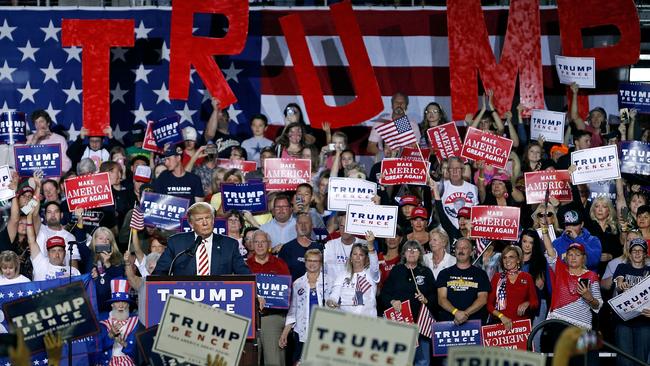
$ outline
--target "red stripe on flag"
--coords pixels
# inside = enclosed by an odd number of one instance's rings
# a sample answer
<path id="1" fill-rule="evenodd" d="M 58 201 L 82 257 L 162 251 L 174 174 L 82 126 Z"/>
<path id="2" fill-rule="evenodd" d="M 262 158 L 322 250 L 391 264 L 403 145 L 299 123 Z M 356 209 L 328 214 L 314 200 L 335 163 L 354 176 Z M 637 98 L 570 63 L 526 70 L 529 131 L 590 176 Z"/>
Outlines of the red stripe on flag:
<path id="1" fill-rule="evenodd" d="M 430 313 L 429 309 L 423 304 L 422 304 L 420 309 L 420 313 L 418 317 L 417 326 L 418 324 L 419 333 L 426 337 L 431 338 L 432 336 L 432 324 L 434 320 Z"/>
<path id="2" fill-rule="evenodd" d="M 419 8 L 411 10 L 355 10 L 355 15 L 361 31 L 364 36 L 436 36 L 443 37 L 447 36 L 447 13 L 443 8 L 423 10 Z M 280 17 L 291 14 L 299 14 L 302 20 L 306 36 L 317 35 L 323 36 L 330 35 L 338 35 L 332 21 L 329 9 L 317 10 L 301 10 L 297 8 L 290 10 L 263 10 L 262 34 L 269 36 L 283 36 L 279 21 Z M 485 25 L 490 36 L 505 34 L 506 20 L 509 12 L 506 7 L 501 9 L 483 9 Z M 559 35 L 557 9 L 540 9 L 540 17 L 541 35 Z"/>
<path id="3" fill-rule="evenodd" d="M 403 92 L 410 96 L 451 96 L 449 73 L 449 67 L 373 67 L 374 72 L 382 95 L 391 95 L 398 90 Z M 272 95 L 301 95 L 292 66 L 262 66 L 261 94 Z M 324 95 L 351 96 L 356 94 L 350 82 L 347 67 L 342 66 L 316 67 L 317 72 Z M 616 70 L 603 70 L 596 73 L 598 88 L 593 90 L 593 94 L 618 94 L 618 79 L 614 74 Z M 562 96 L 566 94 L 566 86 L 559 83 L 554 66 L 543 66 L 544 95 L 555 95 Z"/>

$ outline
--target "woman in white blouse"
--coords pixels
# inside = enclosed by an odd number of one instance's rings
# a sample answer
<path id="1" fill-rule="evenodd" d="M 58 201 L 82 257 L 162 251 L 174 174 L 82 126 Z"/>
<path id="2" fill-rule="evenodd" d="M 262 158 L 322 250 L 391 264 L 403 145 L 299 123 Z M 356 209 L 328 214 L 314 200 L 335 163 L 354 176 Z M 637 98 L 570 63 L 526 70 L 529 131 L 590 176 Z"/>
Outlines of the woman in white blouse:
<path id="1" fill-rule="evenodd" d="M 374 237 L 372 233 L 368 233 L 367 238 L 368 245 L 360 244 L 354 244 L 351 250 L 351 254 L 346 264 L 347 268 L 346 272 L 339 275 L 334 282 L 327 304 L 330 308 L 339 308 L 343 311 L 348 312 L 375 317 L 377 313 L 376 308 L 376 291 L 380 276 L 377 253 L 374 249 Z"/>
<path id="2" fill-rule="evenodd" d="M 295 336 L 296 344 L 293 355 L 292 364 L 295 364 L 300 358 L 302 351 L 302 347 L 307 339 L 310 316 L 312 307 L 322 305 L 323 299 L 323 277 L 321 269 L 321 264 L 323 259 L 321 250 L 315 249 L 310 249 L 306 251 L 304 256 L 305 262 L 306 273 L 294 281 L 292 288 L 291 302 L 285 322 L 285 326 L 279 340 L 279 346 L 284 349 L 288 342 L 288 338 L 291 330 L 293 329 Z"/>

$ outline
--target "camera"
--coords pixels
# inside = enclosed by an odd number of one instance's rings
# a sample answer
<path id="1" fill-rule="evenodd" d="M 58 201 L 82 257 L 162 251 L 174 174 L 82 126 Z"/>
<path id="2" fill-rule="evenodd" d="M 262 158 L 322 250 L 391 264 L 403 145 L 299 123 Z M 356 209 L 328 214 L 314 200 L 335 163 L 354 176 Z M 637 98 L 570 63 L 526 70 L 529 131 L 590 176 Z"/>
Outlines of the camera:
<path id="1" fill-rule="evenodd" d="M 111 244 L 96 244 L 95 247 L 95 251 L 96 253 L 100 253 L 104 252 L 107 253 L 111 253 Z"/>
<path id="2" fill-rule="evenodd" d="M 336 150 L 336 145 L 335 143 L 331 143 L 329 144 L 328 145 L 328 150 L 331 152 Z"/>

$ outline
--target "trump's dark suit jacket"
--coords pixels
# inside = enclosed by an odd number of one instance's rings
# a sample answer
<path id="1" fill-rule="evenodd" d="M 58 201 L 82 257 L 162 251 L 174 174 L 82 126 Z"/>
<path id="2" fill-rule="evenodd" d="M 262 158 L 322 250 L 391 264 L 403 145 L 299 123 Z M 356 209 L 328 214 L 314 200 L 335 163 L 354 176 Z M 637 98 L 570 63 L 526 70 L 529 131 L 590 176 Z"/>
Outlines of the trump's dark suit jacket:
<path id="1" fill-rule="evenodd" d="M 211 270 L 211 275 L 252 274 L 239 251 L 238 242 L 232 238 L 214 233 L 212 237 Z M 167 248 L 158 261 L 153 275 L 167 275 L 173 258 L 179 253 L 193 246 L 195 241 L 195 232 L 191 232 L 175 234 L 169 238 Z M 196 258 L 188 254 L 184 254 L 179 257 L 174 264 L 174 268 L 173 275 L 184 276 L 193 276 L 197 274 L 196 263 Z"/>

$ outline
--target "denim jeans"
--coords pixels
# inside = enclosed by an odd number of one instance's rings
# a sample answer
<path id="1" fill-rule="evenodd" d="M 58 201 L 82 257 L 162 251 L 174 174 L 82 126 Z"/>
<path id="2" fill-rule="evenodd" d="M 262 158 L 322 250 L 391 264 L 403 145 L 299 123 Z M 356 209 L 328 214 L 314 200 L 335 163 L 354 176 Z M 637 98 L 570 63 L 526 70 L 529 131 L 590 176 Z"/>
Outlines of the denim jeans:
<path id="1" fill-rule="evenodd" d="M 643 326 L 633 327 L 623 324 L 618 324 L 616 328 L 616 344 L 621 350 L 634 356 L 643 361 L 648 359 L 650 351 L 650 326 Z M 638 365 L 635 363 L 622 356 L 617 356 L 617 366 Z"/>
<path id="2" fill-rule="evenodd" d="M 431 339 L 428 338 L 421 335 L 418 335 L 418 347 L 416 348 L 414 360 L 413 366 L 429 366 L 431 357 Z"/>

